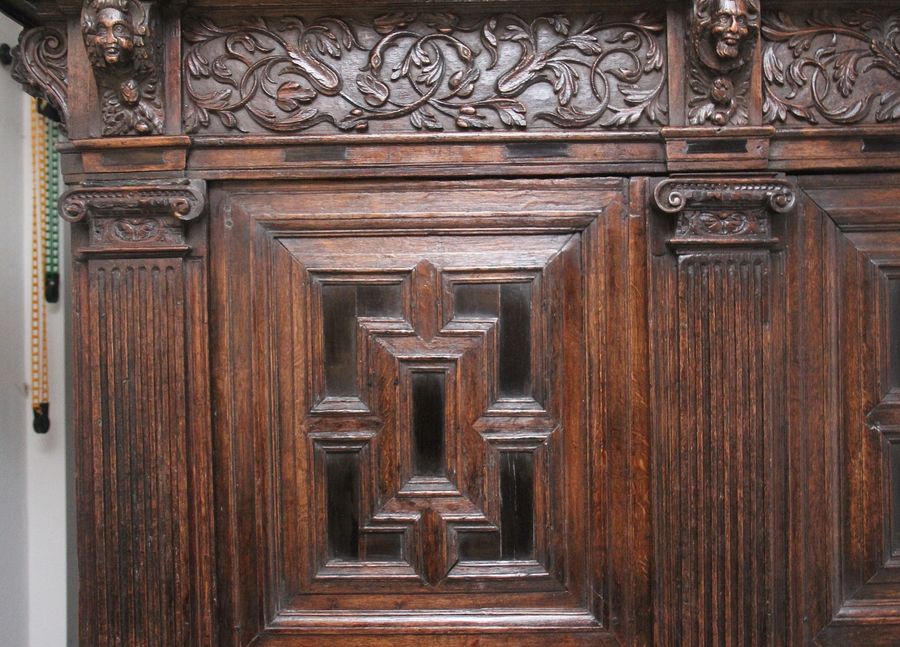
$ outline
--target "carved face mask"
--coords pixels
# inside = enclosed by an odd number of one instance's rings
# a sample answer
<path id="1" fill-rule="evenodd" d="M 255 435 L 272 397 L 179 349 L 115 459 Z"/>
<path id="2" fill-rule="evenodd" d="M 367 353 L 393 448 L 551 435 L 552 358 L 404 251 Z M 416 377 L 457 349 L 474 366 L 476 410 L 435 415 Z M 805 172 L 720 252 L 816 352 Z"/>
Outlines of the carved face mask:
<path id="1" fill-rule="evenodd" d="M 718 9 L 715 14 L 711 28 L 711 32 L 714 40 L 716 54 L 721 58 L 730 59 L 737 58 L 740 54 L 740 46 L 749 34 L 747 9 L 744 0 L 719 0 Z"/>
<path id="2" fill-rule="evenodd" d="M 134 33 L 125 13 L 115 8 L 104 8 L 98 13 L 96 28 L 92 38 L 92 45 L 102 56 L 108 65 L 115 65 L 127 62 L 131 59 L 134 48 Z"/>

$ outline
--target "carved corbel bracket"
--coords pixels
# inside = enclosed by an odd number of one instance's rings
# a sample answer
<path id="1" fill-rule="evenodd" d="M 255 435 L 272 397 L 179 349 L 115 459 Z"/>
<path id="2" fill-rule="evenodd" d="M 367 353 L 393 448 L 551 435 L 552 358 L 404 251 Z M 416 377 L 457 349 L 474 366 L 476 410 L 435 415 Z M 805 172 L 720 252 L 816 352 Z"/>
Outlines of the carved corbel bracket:
<path id="1" fill-rule="evenodd" d="M 86 0 L 82 12 L 82 31 L 86 49 L 94 73 L 100 99 L 104 136 L 148 135 L 162 134 L 164 128 L 164 113 L 161 82 L 160 30 L 153 4 L 132 0 Z"/>
<path id="2" fill-rule="evenodd" d="M 22 85 L 26 92 L 35 97 L 46 100 L 60 116 L 61 126 L 65 131 L 68 118 L 68 106 L 67 59 L 68 49 L 66 36 L 58 29 L 46 25 L 25 30 L 20 35 L 18 44 L 11 52 L 13 60 L 11 73 L 14 80 Z"/>
<path id="3" fill-rule="evenodd" d="M 788 180 L 773 178 L 742 178 L 692 177 L 667 179 L 661 182 L 654 191 L 654 201 L 657 208 L 665 213 L 679 216 L 674 234 L 668 241 L 670 245 L 704 244 L 722 245 L 771 244 L 775 242 L 770 219 L 773 214 L 786 214 L 792 211 L 796 203 L 796 191 Z"/>
<path id="4" fill-rule="evenodd" d="M 60 200 L 60 215 L 71 223 L 87 222 L 89 229 L 88 245 L 79 252 L 96 254 L 173 253 L 186 253 L 190 251 L 185 232 L 185 223 L 196 219 L 205 211 L 205 182 L 197 180 L 179 180 L 175 181 L 121 185 L 117 184 L 84 183 L 66 192 Z"/>
<path id="5" fill-rule="evenodd" d="M 690 41 L 688 121 L 693 125 L 698 126 L 710 123 L 716 126 L 742 126 L 750 123 L 750 101 L 752 61 L 759 41 L 760 19 L 759 0 L 694 0 L 689 35 Z"/>

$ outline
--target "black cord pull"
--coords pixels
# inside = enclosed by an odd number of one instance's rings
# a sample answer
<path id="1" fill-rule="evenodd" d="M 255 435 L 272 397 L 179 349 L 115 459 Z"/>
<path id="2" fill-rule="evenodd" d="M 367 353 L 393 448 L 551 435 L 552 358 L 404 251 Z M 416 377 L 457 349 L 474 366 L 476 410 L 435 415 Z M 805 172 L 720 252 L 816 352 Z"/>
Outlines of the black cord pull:
<path id="1" fill-rule="evenodd" d="M 60 277 L 59 273 L 53 272 L 49 272 L 45 274 L 45 298 L 48 303 L 56 303 L 59 301 L 60 285 Z"/>
<path id="2" fill-rule="evenodd" d="M 49 407 L 49 403 L 44 402 L 39 404 L 39 409 L 33 409 L 34 416 L 33 427 L 35 432 L 41 434 L 46 434 L 50 428 Z"/>

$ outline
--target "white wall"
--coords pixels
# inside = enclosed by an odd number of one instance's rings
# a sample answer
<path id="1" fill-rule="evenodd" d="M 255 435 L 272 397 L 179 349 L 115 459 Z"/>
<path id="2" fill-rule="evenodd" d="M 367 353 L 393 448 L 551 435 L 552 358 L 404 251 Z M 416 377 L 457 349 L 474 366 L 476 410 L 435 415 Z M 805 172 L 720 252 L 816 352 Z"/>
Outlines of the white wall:
<path id="1" fill-rule="evenodd" d="M 2 199 L 0 250 L 0 443 L 0 644 L 33 647 L 63 647 L 68 641 L 69 596 L 67 590 L 68 547 L 65 412 L 65 305 L 48 305 L 48 338 L 51 351 L 51 432 L 40 436 L 31 430 L 30 399 L 28 393 L 30 347 L 29 338 L 31 227 L 31 183 L 30 100 L 10 78 L 7 69 L 0 72 L 0 195 Z M 0 14 L 0 42 L 15 44 L 20 27 Z"/>
<path id="2" fill-rule="evenodd" d="M 0 70 L 0 156 L 0 192 L 3 208 L 0 212 L 0 342 L 0 624 L 5 645 L 28 645 L 28 613 L 27 472 L 28 430 L 26 385 L 27 375 L 25 348 L 25 247 L 26 205 L 24 195 L 23 152 L 25 148 L 25 103 L 21 91 L 5 71 Z M 14 43 L 19 30 L 17 25 L 0 15 L 0 42 Z"/>

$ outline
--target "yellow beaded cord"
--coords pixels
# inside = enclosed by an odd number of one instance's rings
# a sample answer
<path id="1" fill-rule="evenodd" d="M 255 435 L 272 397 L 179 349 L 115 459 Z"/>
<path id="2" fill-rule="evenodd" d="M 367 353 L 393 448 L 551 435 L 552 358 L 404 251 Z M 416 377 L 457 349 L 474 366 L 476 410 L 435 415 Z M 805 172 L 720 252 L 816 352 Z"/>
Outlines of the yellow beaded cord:
<path id="1" fill-rule="evenodd" d="M 44 207 L 46 203 L 48 182 L 46 164 L 46 150 L 47 140 L 43 117 L 38 113 L 37 100 L 32 100 L 31 118 L 33 191 L 32 196 L 33 221 L 32 229 L 31 320 L 31 396 L 34 415 L 34 429 L 39 433 L 46 433 L 49 429 L 49 380 L 46 313 L 46 302 L 42 291 L 44 242 L 47 232 L 47 224 Z"/>

